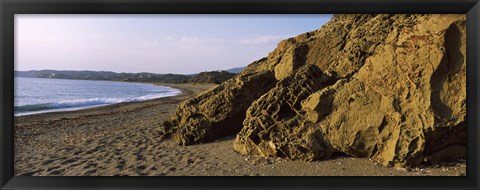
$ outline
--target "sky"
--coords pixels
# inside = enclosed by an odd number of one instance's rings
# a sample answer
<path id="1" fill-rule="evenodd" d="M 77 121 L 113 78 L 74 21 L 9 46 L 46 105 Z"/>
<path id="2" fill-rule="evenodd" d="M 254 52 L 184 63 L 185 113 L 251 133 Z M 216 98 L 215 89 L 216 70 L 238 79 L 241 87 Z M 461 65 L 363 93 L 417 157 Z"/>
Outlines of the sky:
<path id="1" fill-rule="evenodd" d="M 332 15 L 189 15 L 51 15 L 15 14 L 15 70 L 20 71 L 48 69 L 59 70 L 89 70 L 96 71 L 168 73 L 191 74 L 204 71 L 223 70 L 238 67 L 243 67 L 258 59 L 267 56 L 277 45 L 282 40 L 306 32 L 318 29 L 332 18 Z"/>

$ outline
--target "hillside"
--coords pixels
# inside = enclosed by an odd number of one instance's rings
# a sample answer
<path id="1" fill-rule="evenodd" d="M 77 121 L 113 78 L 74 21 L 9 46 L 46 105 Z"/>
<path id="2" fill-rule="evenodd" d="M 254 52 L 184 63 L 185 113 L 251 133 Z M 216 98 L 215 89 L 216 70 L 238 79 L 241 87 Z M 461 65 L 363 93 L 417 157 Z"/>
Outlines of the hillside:
<path id="1" fill-rule="evenodd" d="M 117 81 L 140 82 L 155 82 L 178 83 L 185 83 L 191 76 L 176 74 L 165 74 L 143 73 L 120 73 L 101 71 L 68 71 L 46 70 L 41 70 L 39 71 L 16 71 L 14 75 L 19 77 L 42 78 L 65 79 L 88 80 L 100 80 Z"/>
<path id="2" fill-rule="evenodd" d="M 227 72 L 232 73 L 239 73 L 245 69 L 245 67 L 235 67 L 237 68 L 232 68 L 227 70 Z"/>
<path id="3" fill-rule="evenodd" d="M 213 71 L 209 72 L 202 72 L 198 74 L 197 74 L 188 80 L 188 82 L 193 83 L 210 83 L 219 84 L 231 78 L 236 75 L 235 73 L 231 73 L 226 71 Z"/>
<path id="4" fill-rule="evenodd" d="M 232 148 L 243 155 L 256 155 L 308 161 L 330 159 L 336 152 L 355 157 L 369 158 L 386 166 L 402 167 L 464 159 L 466 155 L 466 63 L 465 15 L 350 15 L 337 15 L 320 29 L 281 41 L 269 55 L 250 64 L 238 75 L 214 88 L 180 104 L 172 119 L 164 123 L 162 130 L 165 137 L 172 136 L 180 146 L 210 142 L 229 135 L 237 135 Z"/>
<path id="5" fill-rule="evenodd" d="M 18 77 L 41 78 L 64 79 L 89 80 L 101 80 L 114 81 L 137 82 L 153 82 L 176 83 L 185 83 L 189 82 L 196 83 L 214 83 L 218 84 L 227 80 L 231 78 L 236 74 L 229 73 L 224 71 L 222 72 L 218 71 L 204 72 L 197 74 L 190 75 L 174 74 L 167 74 L 141 73 L 120 73 L 101 71 L 69 71 L 47 70 L 42 70 L 38 71 L 16 71 L 14 75 Z"/>

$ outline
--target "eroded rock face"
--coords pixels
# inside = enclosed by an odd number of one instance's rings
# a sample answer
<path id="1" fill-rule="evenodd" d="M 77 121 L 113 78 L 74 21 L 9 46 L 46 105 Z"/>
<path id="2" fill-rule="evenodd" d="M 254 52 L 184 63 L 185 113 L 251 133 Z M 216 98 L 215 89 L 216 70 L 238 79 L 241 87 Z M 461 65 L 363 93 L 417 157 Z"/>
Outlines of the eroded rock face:
<path id="1" fill-rule="evenodd" d="M 432 15 L 418 17 L 414 26 L 392 31 L 385 40 L 366 60 L 364 64 L 354 76 L 340 89 L 335 93 L 332 105 L 334 109 L 323 121 L 319 122 L 319 127 L 326 132 L 325 136 L 335 149 L 353 156 L 362 157 L 371 157 L 385 165 L 416 165 L 425 160 L 435 162 L 441 160 L 452 159 L 440 155 L 442 150 L 447 148 L 465 144 L 465 106 L 466 92 L 465 51 L 465 21 L 463 16 L 449 16 Z M 450 154 L 465 158 L 465 149 L 457 147 L 449 150 Z"/>
<path id="2" fill-rule="evenodd" d="M 275 79 L 272 71 L 264 71 L 241 73 L 239 76 L 229 80 L 222 84 L 191 99 L 182 102 L 171 120 L 164 123 L 165 128 L 169 129 L 164 133 L 169 134 L 173 133 L 174 139 L 181 145 L 188 145 L 209 142 L 221 137 L 237 133 L 242 127 L 242 122 L 245 118 L 245 111 L 252 102 L 275 85 Z"/>
<path id="3" fill-rule="evenodd" d="M 424 162 L 436 162 L 453 160 L 466 157 L 465 119 L 466 113 L 466 58 L 465 15 L 336 15 L 332 20 L 316 31 L 306 33 L 280 42 L 277 48 L 265 58 L 251 64 L 241 74 L 217 87 L 181 104 L 176 114 L 166 126 L 180 144 L 184 145 L 207 142 L 226 135 L 237 134 L 233 149 L 243 154 L 284 157 L 289 159 L 306 161 L 328 159 L 335 151 L 358 157 L 368 157 L 388 166 L 412 166 Z"/>
<path id="4" fill-rule="evenodd" d="M 276 86 L 254 102 L 247 111 L 247 117 L 244 122 L 244 127 L 238 135 L 234 143 L 234 149 L 243 154 L 256 154 L 264 156 L 279 156 L 294 159 L 315 160 L 330 156 L 332 151 L 328 143 L 324 141 L 319 127 L 312 127 L 312 123 L 299 123 L 305 120 L 305 113 L 302 109 L 302 101 L 308 97 L 314 92 L 330 84 L 335 77 L 325 75 L 316 65 L 305 65 L 289 76 L 278 82 Z"/>

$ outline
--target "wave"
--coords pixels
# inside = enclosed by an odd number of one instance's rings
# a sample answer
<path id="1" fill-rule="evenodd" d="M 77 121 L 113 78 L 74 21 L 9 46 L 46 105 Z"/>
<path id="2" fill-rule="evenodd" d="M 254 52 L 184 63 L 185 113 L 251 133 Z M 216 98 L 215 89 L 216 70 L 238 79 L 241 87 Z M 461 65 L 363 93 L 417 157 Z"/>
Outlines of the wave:
<path id="1" fill-rule="evenodd" d="M 36 112 L 45 110 L 62 109 L 67 108 L 86 107 L 107 105 L 128 102 L 136 102 L 165 97 L 175 96 L 181 93 L 181 91 L 177 89 L 170 88 L 168 91 L 156 94 L 151 94 L 137 97 L 129 98 L 93 98 L 89 99 L 69 100 L 62 101 L 50 103 L 37 104 L 31 105 L 15 106 L 13 111 L 17 114 L 19 113 L 32 112 Z"/>

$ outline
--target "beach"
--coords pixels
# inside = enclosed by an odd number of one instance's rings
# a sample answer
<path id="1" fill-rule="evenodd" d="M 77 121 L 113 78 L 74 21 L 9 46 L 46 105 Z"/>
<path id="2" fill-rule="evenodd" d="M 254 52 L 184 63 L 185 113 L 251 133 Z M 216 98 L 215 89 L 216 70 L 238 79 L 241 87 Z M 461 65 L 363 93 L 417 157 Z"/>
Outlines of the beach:
<path id="1" fill-rule="evenodd" d="M 47 113 L 15 117 L 15 175 L 36 176 L 187 176 L 461 176 L 466 174 L 466 161 L 432 166 L 424 166 L 409 169 L 384 167 L 367 158 L 354 158 L 343 155 L 338 155 L 329 160 L 309 162 L 297 161 L 291 161 L 279 158 L 266 158 L 255 156 L 243 156 L 233 150 L 233 140 L 235 136 L 226 137 L 210 143 L 187 146 L 180 146 L 171 139 L 162 139 L 159 134 L 161 124 L 174 113 L 179 103 L 199 93 L 215 86 L 211 84 L 157 84 L 182 90 L 180 95 L 138 102 L 123 103 L 75 111 Z"/>

